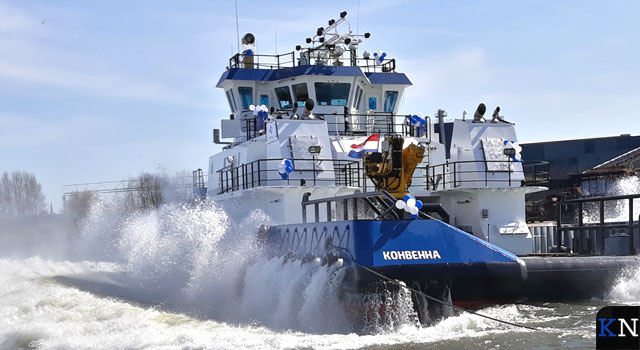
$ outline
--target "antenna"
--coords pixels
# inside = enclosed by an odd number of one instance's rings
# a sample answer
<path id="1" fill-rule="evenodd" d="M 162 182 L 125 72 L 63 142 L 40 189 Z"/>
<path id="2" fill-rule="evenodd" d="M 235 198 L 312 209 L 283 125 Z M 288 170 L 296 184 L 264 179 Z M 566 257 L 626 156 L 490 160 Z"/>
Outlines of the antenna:
<path id="1" fill-rule="evenodd" d="M 277 43 L 277 27 L 275 30 L 275 52 L 276 56 L 278 54 Z"/>
<path id="2" fill-rule="evenodd" d="M 240 52 L 239 45 L 240 47 L 239 27 L 238 20 L 238 13 L 237 0 L 235 0 L 235 7 L 236 23 L 237 41 L 237 52 Z"/>
<path id="3" fill-rule="evenodd" d="M 357 26 L 356 33 L 359 33 L 359 21 L 360 5 L 360 0 L 358 0 L 358 4 L 357 19 Z"/>

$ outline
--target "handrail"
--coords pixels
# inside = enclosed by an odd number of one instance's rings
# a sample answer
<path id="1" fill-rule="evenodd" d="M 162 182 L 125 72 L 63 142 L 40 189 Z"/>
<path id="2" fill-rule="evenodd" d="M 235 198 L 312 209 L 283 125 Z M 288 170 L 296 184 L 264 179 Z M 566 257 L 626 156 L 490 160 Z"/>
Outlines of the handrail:
<path id="1" fill-rule="evenodd" d="M 509 186 L 516 185 L 521 186 L 524 179 L 524 171 L 512 169 L 512 165 L 521 163 L 508 160 L 504 161 L 496 160 L 470 160 L 468 161 L 460 161 L 448 162 L 436 165 L 418 167 L 416 170 L 423 170 L 415 173 L 413 180 L 420 179 L 424 179 L 424 189 L 431 190 L 443 190 L 462 187 L 466 184 L 476 183 L 484 183 L 484 187 L 492 183 L 505 183 Z M 487 165 L 495 163 L 507 165 L 505 170 L 489 170 Z M 483 165 L 481 169 L 459 169 L 461 165 Z M 479 176 L 464 179 L 464 175 L 478 174 Z M 507 178 L 503 178 L 506 173 Z"/>
<path id="2" fill-rule="evenodd" d="M 376 133 L 385 134 L 399 134 L 405 137 L 425 137 L 431 141 L 431 120 L 429 116 L 425 117 L 427 125 L 423 127 L 413 125 L 410 121 L 411 115 L 398 115 L 387 112 L 377 112 L 369 114 L 364 113 L 354 114 L 347 113 L 339 114 L 324 113 L 312 114 L 318 120 L 324 120 L 329 128 L 329 135 L 334 136 L 350 136 Z M 264 134 L 266 126 L 266 122 L 260 122 L 255 118 L 245 119 L 245 136 L 248 141 Z M 277 119 L 281 119 L 285 115 L 291 113 L 288 111 L 277 111 L 275 115 Z M 342 117 L 343 121 L 328 121 L 329 117 Z M 356 124 L 349 120 L 353 118 L 365 118 Z M 302 119 L 296 119 L 302 121 L 307 121 Z M 400 118 L 402 121 L 395 120 Z"/>
<path id="3" fill-rule="evenodd" d="M 406 215 L 404 211 L 396 208 L 395 205 L 397 199 L 385 190 L 381 191 L 367 192 L 358 192 L 348 195 L 329 197 L 311 200 L 309 199 L 311 192 L 304 193 L 301 203 L 303 224 L 307 222 L 307 206 L 313 205 L 315 222 L 320 222 L 320 204 L 326 205 L 326 221 L 330 222 L 336 219 L 332 214 L 333 210 L 332 203 L 342 202 L 342 220 L 359 220 L 358 200 L 361 200 L 370 210 L 377 215 L 373 218 L 363 218 L 366 220 L 382 220 L 389 215 L 393 219 L 401 219 Z M 431 220 L 436 219 L 423 211 L 418 211 L 419 218 Z M 378 199 L 377 203 L 380 204 L 381 208 L 376 207 L 371 201 L 372 198 Z M 349 214 L 349 201 L 351 201 L 351 217 Z M 335 209 L 336 217 L 338 212 L 337 204 L 336 203 Z"/>
<path id="4" fill-rule="evenodd" d="M 587 202 L 603 200 L 604 201 L 618 200 L 627 199 L 631 199 L 640 198 L 640 194 L 632 194 L 630 195 L 620 195 L 606 196 L 602 196 L 586 198 L 568 199 L 563 201 L 563 203 L 572 203 Z"/>
<path id="5" fill-rule="evenodd" d="M 593 253 L 596 249 L 596 244 L 599 244 L 602 249 L 602 253 L 604 253 L 604 241 L 606 237 L 606 231 L 609 230 L 609 237 L 614 229 L 627 229 L 626 233 L 629 239 L 629 256 L 636 253 L 634 238 L 634 229 L 640 227 L 640 215 L 637 221 L 634 220 L 634 210 L 633 203 L 634 199 L 640 198 L 640 194 L 632 194 L 630 195 L 625 195 L 603 196 L 587 198 L 568 199 L 558 203 L 557 208 L 557 248 L 559 252 L 562 247 L 563 241 L 563 233 L 566 231 L 577 231 L 577 237 L 574 237 L 574 249 L 579 253 Z M 628 219 L 625 221 L 608 221 L 606 217 L 605 202 L 610 202 L 613 201 L 627 201 L 628 213 Z M 584 211 L 585 203 L 597 203 L 599 216 L 598 222 L 585 222 Z M 571 218 L 576 219 L 576 223 L 563 223 L 563 212 L 573 212 Z M 595 231 L 593 237 L 585 238 L 585 231 L 591 231 Z M 592 240 L 596 243 L 588 250 L 586 242 Z M 574 216 L 577 209 L 577 218 Z M 574 210 L 569 210 L 569 207 L 573 208 Z"/>
<path id="6" fill-rule="evenodd" d="M 545 185 L 549 183 L 551 179 L 550 174 L 550 162 L 546 161 L 530 160 L 523 160 L 523 169 L 525 176 L 525 186 Z"/>
<path id="7" fill-rule="evenodd" d="M 392 73 L 396 71 L 396 62 L 395 58 L 384 59 L 381 63 L 376 63 L 376 60 L 372 58 L 358 57 L 351 53 L 348 57 L 335 58 L 329 57 L 319 59 L 311 54 L 316 51 L 324 51 L 324 49 L 315 48 L 308 48 L 301 51 L 299 57 L 307 57 L 308 61 L 306 65 L 316 65 L 320 64 L 326 66 L 341 65 L 348 66 L 359 67 L 364 71 L 368 73 L 376 72 L 387 73 Z M 301 66 L 300 62 L 296 60 L 296 54 L 294 50 L 283 54 L 259 54 L 255 53 L 248 57 L 253 60 L 253 63 L 247 62 L 246 57 L 241 53 L 237 53 L 230 57 L 228 69 L 239 68 L 246 68 L 242 65 L 248 65 L 250 69 L 255 68 L 279 69 L 283 68 Z M 271 61 L 264 62 L 265 59 L 271 59 Z M 263 62 L 260 62 L 262 58 Z"/>
<path id="8" fill-rule="evenodd" d="M 307 184 L 314 185 L 330 183 L 336 186 L 362 188 L 362 169 L 359 162 L 354 160 L 311 158 L 296 158 L 290 159 L 294 165 L 294 173 L 312 174 L 307 178 L 293 178 L 280 179 L 278 166 L 282 158 L 267 158 L 233 166 L 225 167 L 216 171 L 219 177 L 218 195 L 243 189 L 267 186 L 288 186 L 293 183 L 302 186 Z M 308 168 L 296 168 L 296 162 L 331 162 L 333 170 L 318 169 L 315 164 Z M 326 178 L 320 176 L 331 172 L 333 175 Z"/>
<path id="9" fill-rule="evenodd" d="M 281 54 L 254 54 L 251 56 L 254 60 L 253 63 L 243 62 L 243 56 L 240 52 L 234 55 L 229 59 L 229 69 L 236 68 L 246 68 L 241 65 L 248 64 L 254 68 L 258 68 L 262 67 L 270 69 L 277 69 L 296 66 L 295 61 L 295 55 L 294 51 Z M 274 62 L 261 63 L 259 58 L 275 58 Z M 281 61 L 281 60 L 282 57 L 285 57 L 289 60 Z"/>

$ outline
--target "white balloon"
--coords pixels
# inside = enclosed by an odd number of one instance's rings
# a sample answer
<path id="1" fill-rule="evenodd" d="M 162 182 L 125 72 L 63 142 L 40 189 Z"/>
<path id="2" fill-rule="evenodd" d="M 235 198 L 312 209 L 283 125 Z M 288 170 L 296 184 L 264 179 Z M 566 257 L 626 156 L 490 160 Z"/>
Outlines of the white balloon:
<path id="1" fill-rule="evenodd" d="M 406 203 L 402 200 L 398 200 L 395 205 L 397 209 L 398 209 L 402 210 L 406 208 Z"/>
<path id="2" fill-rule="evenodd" d="M 262 111 L 267 112 L 268 112 L 268 108 L 267 106 L 263 104 L 262 106 L 261 104 L 261 107 Z"/>
<path id="3" fill-rule="evenodd" d="M 416 199 L 414 198 L 409 198 L 406 203 L 408 207 L 415 207 L 416 203 Z"/>
<path id="4" fill-rule="evenodd" d="M 252 104 L 252 105 L 249 106 L 249 109 L 252 111 L 256 110 L 256 106 Z"/>
<path id="5" fill-rule="evenodd" d="M 409 209 L 409 213 L 412 215 L 417 215 L 419 211 L 417 207 L 413 206 L 415 207 L 410 207 Z"/>

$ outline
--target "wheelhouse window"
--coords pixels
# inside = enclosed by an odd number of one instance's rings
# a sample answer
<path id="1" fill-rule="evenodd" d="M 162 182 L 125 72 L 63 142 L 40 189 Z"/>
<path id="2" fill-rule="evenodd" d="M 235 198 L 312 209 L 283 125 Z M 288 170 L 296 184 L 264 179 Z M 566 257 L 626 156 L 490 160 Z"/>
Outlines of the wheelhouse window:
<path id="1" fill-rule="evenodd" d="M 235 102 L 235 101 L 232 96 L 232 92 L 231 90 L 227 90 L 226 92 L 226 96 L 232 113 L 236 111 Z"/>
<path id="2" fill-rule="evenodd" d="M 301 84 L 296 84 L 292 85 L 293 93 L 295 97 L 296 102 L 299 107 L 303 107 L 304 106 L 307 99 L 309 98 L 307 84 L 305 83 L 299 83 Z"/>
<path id="3" fill-rule="evenodd" d="M 392 113 L 395 108 L 399 92 L 397 91 L 385 91 L 385 93 L 384 112 L 387 112 Z"/>
<path id="4" fill-rule="evenodd" d="M 315 89 L 317 101 L 319 105 L 324 106 L 346 106 L 348 100 L 350 88 L 350 83 L 322 83 L 318 82 L 313 85 L 315 85 Z"/>
<path id="5" fill-rule="evenodd" d="M 293 103 L 292 102 L 290 90 L 288 86 L 282 86 L 284 87 L 279 87 L 275 88 L 275 92 L 278 100 L 280 104 L 281 109 L 288 109 L 292 108 Z"/>
<path id="6" fill-rule="evenodd" d="M 356 85 L 356 91 L 354 95 L 354 99 L 353 106 L 355 109 L 359 109 L 360 108 L 360 104 L 362 97 L 363 93 L 363 89 L 358 85 Z"/>
<path id="7" fill-rule="evenodd" d="M 377 109 L 377 98 L 375 97 L 369 97 L 368 101 L 369 103 L 369 108 L 370 110 L 374 110 Z"/>
<path id="8" fill-rule="evenodd" d="M 252 100 L 253 95 L 251 87 L 238 87 L 238 91 L 240 96 L 241 104 L 243 109 L 249 109 L 249 106 L 253 104 L 253 98 Z"/>
<path id="9" fill-rule="evenodd" d="M 269 105 L 269 100 L 268 95 L 260 95 L 260 104 L 268 107 Z"/>

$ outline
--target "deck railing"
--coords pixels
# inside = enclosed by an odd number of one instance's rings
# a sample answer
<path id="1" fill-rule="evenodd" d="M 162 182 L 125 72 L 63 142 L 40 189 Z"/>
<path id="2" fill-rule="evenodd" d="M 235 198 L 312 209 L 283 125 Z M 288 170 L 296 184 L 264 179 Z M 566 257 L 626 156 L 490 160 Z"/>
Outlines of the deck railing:
<path id="1" fill-rule="evenodd" d="M 634 199 L 640 199 L 640 194 L 633 195 L 607 196 L 566 200 L 557 205 L 557 233 L 556 242 L 558 251 L 563 250 L 563 245 L 572 247 L 575 254 L 606 254 L 605 239 L 611 237 L 627 240 L 629 256 L 636 253 L 636 247 L 635 230 L 639 228 L 640 217 L 636 217 L 634 213 Z M 573 236 L 573 242 L 566 241 Z"/>
<path id="2" fill-rule="evenodd" d="M 493 161 L 487 160 L 474 160 L 472 161 L 458 161 L 429 166 L 418 167 L 413 177 L 413 184 L 422 184 L 423 189 L 432 190 L 443 190 L 475 186 L 491 187 L 492 185 L 521 186 L 539 186 L 549 182 L 548 162 L 517 162 L 509 160 L 504 161 L 498 160 Z M 521 171 L 517 165 L 522 165 Z"/>
<path id="3" fill-rule="evenodd" d="M 231 57 L 229 61 L 229 69 L 234 68 L 277 69 L 296 66 L 295 58 L 295 54 L 293 51 L 281 54 L 255 54 L 250 56 L 253 61 L 243 60 L 243 54 L 238 53 Z"/>
<path id="4" fill-rule="evenodd" d="M 376 63 L 376 59 L 359 57 L 352 53 L 339 58 L 327 57 L 319 59 L 316 52 L 325 52 L 325 49 L 318 49 L 308 48 L 302 50 L 297 60 L 295 51 L 279 54 L 254 54 L 248 57 L 240 53 L 233 55 L 229 60 L 229 69 L 236 68 L 261 69 L 277 69 L 300 66 L 301 65 L 300 58 L 302 58 L 303 65 L 345 66 L 356 66 L 361 68 L 363 72 L 369 73 L 378 72 L 386 73 L 396 71 L 396 60 L 393 58 L 385 59 L 380 63 Z"/>
<path id="5" fill-rule="evenodd" d="M 279 173 L 279 165 L 282 159 L 262 159 L 236 166 L 227 167 L 217 171 L 219 179 L 218 194 L 264 186 L 343 186 L 359 188 L 362 186 L 362 169 L 358 161 L 330 159 L 313 159 L 292 159 L 294 170 L 286 179 L 282 179 Z"/>
<path id="6" fill-rule="evenodd" d="M 431 121 L 429 117 L 425 117 L 427 121 L 426 126 L 421 126 L 415 125 L 410 122 L 411 115 L 398 115 L 391 113 L 379 112 L 381 113 L 361 114 L 313 114 L 316 120 L 324 120 L 327 124 L 329 135 L 334 136 L 353 136 L 370 135 L 376 133 L 383 135 L 388 134 L 399 134 L 405 137 L 426 137 L 431 140 Z M 244 132 L 247 140 L 253 139 L 265 133 L 266 123 L 255 118 L 244 119 Z M 287 114 L 291 111 L 277 111 L 275 114 L 276 118 L 290 118 Z"/>

